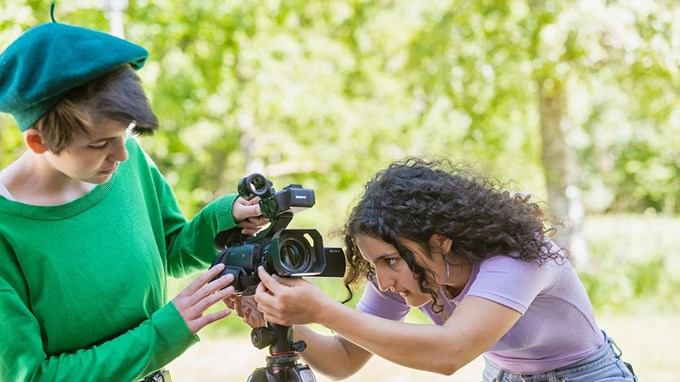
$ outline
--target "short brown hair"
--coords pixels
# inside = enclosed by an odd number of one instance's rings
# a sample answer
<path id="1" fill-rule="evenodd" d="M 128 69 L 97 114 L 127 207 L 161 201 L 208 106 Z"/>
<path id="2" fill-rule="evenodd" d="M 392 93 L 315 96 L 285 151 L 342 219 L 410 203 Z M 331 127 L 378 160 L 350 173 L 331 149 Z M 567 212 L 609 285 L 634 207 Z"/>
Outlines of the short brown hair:
<path id="1" fill-rule="evenodd" d="M 57 154 L 65 148 L 76 134 L 81 133 L 87 134 L 94 129 L 97 123 L 105 119 L 117 121 L 126 124 L 136 121 L 136 125 L 133 129 L 133 133 L 142 135 L 151 134 L 158 126 L 158 119 L 151 109 L 147 98 L 141 86 L 141 81 L 135 72 L 129 65 L 125 65 L 81 86 L 70 90 L 58 104 L 36 122 L 33 126 L 41 135 L 46 146 L 53 153 Z"/>

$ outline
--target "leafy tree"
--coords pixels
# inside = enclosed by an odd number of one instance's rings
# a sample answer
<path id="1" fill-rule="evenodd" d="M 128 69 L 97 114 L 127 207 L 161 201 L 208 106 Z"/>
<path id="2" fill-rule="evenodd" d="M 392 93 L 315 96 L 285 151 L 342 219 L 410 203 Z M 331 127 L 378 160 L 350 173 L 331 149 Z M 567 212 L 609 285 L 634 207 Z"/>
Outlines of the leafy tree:
<path id="1" fill-rule="evenodd" d="M 567 218 L 582 201 L 586 211 L 678 211 L 680 167 L 677 161 L 679 114 L 677 110 L 679 6 L 673 1 L 497 0 L 366 1 L 362 0 L 234 2 L 211 0 L 187 2 L 131 1 L 124 15 L 126 38 L 147 47 L 151 56 L 145 68 L 139 72 L 163 127 L 158 135 L 141 141 L 174 186 L 188 215 L 220 193 L 233 192 L 240 177 L 258 170 L 271 177 L 279 188 L 292 182 L 316 189 L 319 206 L 295 219 L 293 224 L 314 225 L 327 232 L 337 227 L 369 176 L 392 160 L 409 155 L 442 155 L 471 162 L 502 179 L 516 179 L 518 191 L 530 191 L 549 202 L 557 218 Z M 48 4 L 40 1 L 0 0 L 0 48 L 28 27 L 49 20 Z M 81 0 L 56 4 L 57 21 L 108 30 L 108 22 L 99 2 Z M 0 116 L 0 165 L 6 165 L 20 154 L 21 138 L 8 115 Z"/>
<path id="2" fill-rule="evenodd" d="M 658 3 L 586 1 L 518 1 L 451 1 L 441 8 L 431 7 L 425 13 L 425 26 L 411 45 L 412 86 L 425 94 L 425 111 L 435 110 L 442 97 L 471 120 L 465 142 L 483 135 L 487 154 L 500 160 L 500 167 L 513 167 L 503 157 L 503 152 L 517 154 L 515 161 L 531 165 L 540 152 L 547 193 L 553 214 L 559 219 L 570 218 L 575 225 L 568 225 L 563 241 L 569 243 L 579 233 L 582 216 L 581 190 L 605 186 L 613 195 L 605 209 L 653 207 L 659 210 L 675 211 L 677 193 L 667 191 L 678 184 L 678 165 L 668 158 L 658 159 L 653 153 L 677 152 L 677 144 L 655 145 L 657 138 L 671 136 L 648 129 L 633 134 L 637 138 L 619 140 L 618 125 L 593 126 L 602 119 L 602 113 L 654 129 L 659 126 L 669 126 L 669 119 L 678 119 L 672 100 L 677 98 L 678 56 L 672 54 L 673 41 L 677 44 L 677 27 L 671 25 L 679 6 L 669 2 Z M 503 150 L 502 144 L 513 130 L 520 131 L 525 142 Z M 639 148 L 631 153 L 618 156 L 617 145 L 603 144 L 602 137 Z M 619 163 L 621 167 L 593 170 L 592 163 Z M 587 90 L 593 91 L 588 103 L 578 99 L 571 102 L 570 95 L 585 96 Z M 655 79 L 641 80 L 641 70 L 656 74 Z M 607 173 L 615 177 L 605 185 L 598 180 Z M 638 191 L 631 204 L 629 193 L 631 187 Z M 639 179 L 647 177 L 656 184 L 654 188 Z M 630 180 L 630 169 L 635 169 L 638 179 Z M 631 98 L 631 89 L 638 90 L 641 97 Z M 616 101 L 629 96 L 624 108 Z M 528 155 L 519 148 L 526 148 L 534 153 Z M 585 177 L 582 168 L 592 173 Z M 590 209 L 603 207 L 589 204 Z"/>

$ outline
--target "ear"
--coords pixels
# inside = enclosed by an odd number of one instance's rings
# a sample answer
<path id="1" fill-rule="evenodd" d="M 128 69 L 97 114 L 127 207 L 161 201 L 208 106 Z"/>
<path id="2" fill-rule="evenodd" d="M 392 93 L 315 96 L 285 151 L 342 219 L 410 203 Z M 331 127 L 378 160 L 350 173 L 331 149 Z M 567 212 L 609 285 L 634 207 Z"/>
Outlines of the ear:
<path id="1" fill-rule="evenodd" d="M 445 255 L 450 252 L 453 246 L 452 240 L 442 235 L 438 234 L 433 234 L 429 241 L 430 246 L 434 248 L 440 248 Z"/>
<path id="2" fill-rule="evenodd" d="M 37 154 L 43 154 L 48 150 L 44 142 L 42 137 L 38 131 L 32 128 L 30 128 L 24 132 L 24 141 L 27 147 L 32 151 Z"/>

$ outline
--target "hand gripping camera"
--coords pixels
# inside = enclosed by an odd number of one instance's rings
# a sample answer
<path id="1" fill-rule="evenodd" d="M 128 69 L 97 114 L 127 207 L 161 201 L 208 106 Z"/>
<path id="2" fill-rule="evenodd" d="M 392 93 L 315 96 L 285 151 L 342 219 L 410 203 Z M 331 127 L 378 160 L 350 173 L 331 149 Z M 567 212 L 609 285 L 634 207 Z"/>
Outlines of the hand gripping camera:
<path id="1" fill-rule="evenodd" d="M 307 189 L 295 184 L 289 185 L 280 191 L 276 192 L 271 181 L 262 175 L 255 173 L 242 179 L 238 185 L 238 194 L 248 201 L 258 196 L 262 215 L 270 221 L 270 225 L 255 236 L 243 236 L 239 227 L 217 233 L 214 243 L 219 252 L 212 266 L 222 262 L 226 267 L 218 277 L 231 273 L 235 276 L 232 285 L 240 295 L 252 295 L 260 281 L 256 271 L 261 265 L 271 274 L 275 273 L 283 277 L 303 276 L 308 277 L 342 277 L 345 272 L 345 257 L 342 248 L 324 248 L 322 237 L 316 229 L 285 229 L 291 221 L 295 212 L 312 207 L 315 203 L 315 195 L 313 189 Z"/>

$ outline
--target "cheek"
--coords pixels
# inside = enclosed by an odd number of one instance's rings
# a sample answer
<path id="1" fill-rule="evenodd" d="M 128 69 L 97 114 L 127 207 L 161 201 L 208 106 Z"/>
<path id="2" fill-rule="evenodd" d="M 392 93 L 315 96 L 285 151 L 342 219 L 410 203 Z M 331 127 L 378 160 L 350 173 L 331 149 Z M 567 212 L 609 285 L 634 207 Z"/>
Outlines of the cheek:
<path id="1" fill-rule="evenodd" d="M 75 174 L 84 174 L 89 173 L 96 170 L 100 168 L 102 164 L 102 155 L 95 155 L 90 152 L 82 152 L 72 156 L 67 159 L 64 163 L 68 170 Z"/>
<path id="2" fill-rule="evenodd" d="M 418 280 L 415 273 L 410 270 L 406 264 L 398 269 L 394 271 L 398 276 L 401 282 L 408 286 L 418 285 Z"/>
<path id="3" fill-rule="evenodd" d="M 417 293 L 421 293 L 419 279 L 418 275 L 410 270 L 407 266 L 404 266 L 404 269 L 399 272 L 399 278 L 402 284 L 407 287 L 412 291 Z M 429 283 L 425 282 L 425 287 L 433 288 L 433 286 Z"/>
<path id="4" fill-rule="evenodd" d="M 70 159 L 69 164 L 70 168 L 76 171 L 86 171 L 96 167 L 100 164 L 97 158 L 90 155 L 82 155 L 84 156 L 75 157 Z"/>

